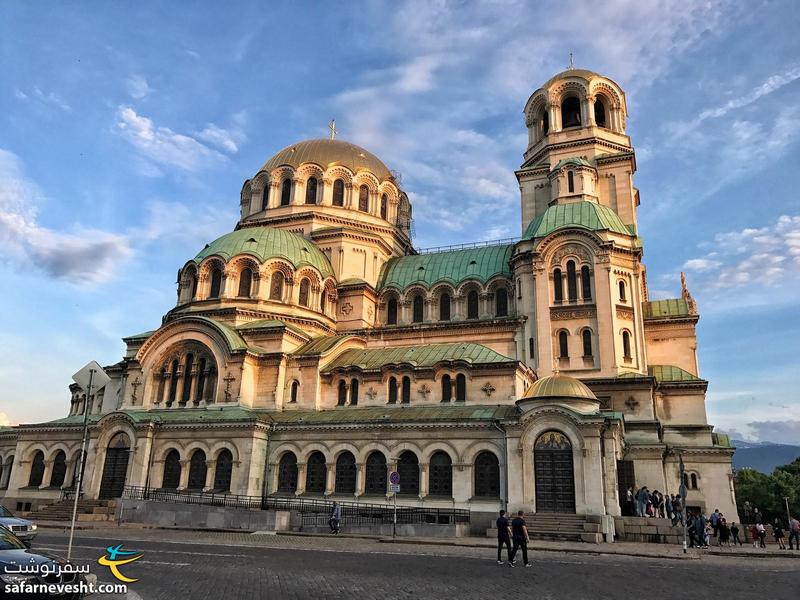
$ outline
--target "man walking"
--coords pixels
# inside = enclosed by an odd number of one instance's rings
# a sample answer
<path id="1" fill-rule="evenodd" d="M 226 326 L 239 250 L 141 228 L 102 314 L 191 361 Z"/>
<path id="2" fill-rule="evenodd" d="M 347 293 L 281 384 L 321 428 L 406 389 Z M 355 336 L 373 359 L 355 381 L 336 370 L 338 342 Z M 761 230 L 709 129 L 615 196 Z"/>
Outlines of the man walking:
<path id="1" fill-rule="evenodd" d="M 335 534 L 339 534 L 339 524 L 341 517 L 341 508 L 336 501 L 334 501 L 330 515 L 329 522 L 331 533 Z"/>
<path id="2" fill-rule="evenodd" d="M 711 525 L 713 529 L 713 536 L 717 539 L 719 527 L 721 515 L 720 514 L 719 509 L 715 509 L 714 514 L 713 512 L 709 519 Z"/>
<path id="3" fill-rule="evenodd" d="M 735 547 L 737 543 L 741 546 L 744 546 L 739 536 L 740 530 L 736 523 L 734 521 L 731 525 L 730 529 L 732 537 L 733 545 Z"/>
<path id="4" fill-rule="evenodd" d="M 800 522 L 796 517 L 790 518 L 789 527 L 789 549 L 795 549 L 800 550 Z M 793 539 L 795 544 L 793 546 Z"/>
<path id="5" fill-rule="evenodd" d="M 514 568 L 514 563 L 517 551 L 521 548 L 523 556 L 524 566 L 529 567 L 533 566 L 528 560 L 527 549 L 527 545 L 529 541 L 529 537 L 523 511 L 519 510 L 516 518 L 514 518 L 511 525 L 513 542 L 513 546 L 510 557 L 509 566 Z"/>
<path id="6" fill-rule="evenodd" d="M 508 518 L 504 515 L 506 514 L 505 510 L 500 510 L 499 517 L 496 522 L 498 540 L 497 553 L 497 564 L 503 564 L 503 561 L 501 557 L 503 545 L 505 545 L 507 549 L 508 562 L 512 564 L 511 533 L 511 527 Z"/>

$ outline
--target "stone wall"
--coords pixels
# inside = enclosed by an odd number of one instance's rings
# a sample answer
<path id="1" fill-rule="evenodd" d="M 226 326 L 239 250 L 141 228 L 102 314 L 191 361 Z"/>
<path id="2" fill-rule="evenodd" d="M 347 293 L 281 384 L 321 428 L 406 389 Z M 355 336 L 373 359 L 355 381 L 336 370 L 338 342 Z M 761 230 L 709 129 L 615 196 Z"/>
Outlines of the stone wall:
<path id="1" fill-rule="evenodd" d="M 616 541 L 676 544 L 683 544 L 683 526 L 672 526 L 671 519 L 634 517 L 614 517 Z"/>
<path id="2" fill-rule="evenodd" d="M 166 527 L 190 527 L 200 529 L 230 529 L 246 531 L 286 531 L 290 529 L 290 511 L 255 510 L 194 504 L 180 504 L 141 500 L 131 500 L 125 499 L 118 502 L 116 518 L 120 522 L 138 523 Z"/>

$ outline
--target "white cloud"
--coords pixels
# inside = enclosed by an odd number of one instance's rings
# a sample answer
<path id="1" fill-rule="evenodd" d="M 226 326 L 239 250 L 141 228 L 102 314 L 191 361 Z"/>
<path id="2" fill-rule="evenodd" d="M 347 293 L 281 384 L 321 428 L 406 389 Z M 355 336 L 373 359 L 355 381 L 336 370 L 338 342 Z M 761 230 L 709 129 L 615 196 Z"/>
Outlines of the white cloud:
<path id="1" fill-rule="evenodd" d="M 126 82 L 127 89 L 130 96 L 135 99 L 141 99 L 152 93 L 153 89 L 148 83 L 145 77 L 138 75 L 131 75 Z"/>
<path id="2" fill-rule="evenodd" d="M 4 412 L 0 412 L 0 426 L 8 426 L 12 425 L 12 423 L 10 419 L 7 414 L 7 413 Z"/>
<path id="3" fill-rule="evenodd" d="M 707 271 L 719 267 L 722 263 L 719 261 L 706 258 L 702 258 L 700 259 L 691 259 L 685 262 L 683 268 L 687 270 L 702 271 Z"/>
<path id="4" fill-rule="evenodd" d="M 238 152 L 238 145 L 244 138 L 244 134 L 238 129 L 234 129 L 228 130 L 220 127 L 210 122 L 204 129 L 196 134 L 198 138 L 212 145 L 223 149 L 232 154 Z"/>
<path id="5" fill-rule="evenodd" d="M 21 101 L 34 101 L 36 105 L 45 109 L 56 108 L 66 113 L 71 112 L 72 108 L 61 96 L 52 91 L 46 92 L 35 86 L 30 92 L 26 92 L 17 88 L 13 89 L 15 98 Z"/>

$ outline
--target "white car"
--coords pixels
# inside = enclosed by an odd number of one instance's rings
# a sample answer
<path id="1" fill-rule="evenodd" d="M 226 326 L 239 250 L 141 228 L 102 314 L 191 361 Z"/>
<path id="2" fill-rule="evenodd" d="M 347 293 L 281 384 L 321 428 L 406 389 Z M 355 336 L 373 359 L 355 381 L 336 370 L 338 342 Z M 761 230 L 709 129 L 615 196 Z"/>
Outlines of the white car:
<path id="1" fill-rule="evenodd" d="M 0 526 L 10 531 L 26 545 L 30 545 L 38 533 L 36 524 L 28 520 L 16 517 L 5 507 L 0 506 Z"/>

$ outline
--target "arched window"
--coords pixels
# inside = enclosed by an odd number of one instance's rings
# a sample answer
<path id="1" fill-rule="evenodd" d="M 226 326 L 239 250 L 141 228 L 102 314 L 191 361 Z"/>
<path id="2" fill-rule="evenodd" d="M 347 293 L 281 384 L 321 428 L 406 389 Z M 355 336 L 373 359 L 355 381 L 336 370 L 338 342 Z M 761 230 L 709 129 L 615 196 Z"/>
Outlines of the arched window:
<path id="1" fill-rule="evenodd" d="M 544 136 L 548 135 L 549 131 L 549 115 L 547 110 L 545 109 L 542 113 L 541 121 L 542 125 L 542 132 Z"/>
<path id="2" fill-rule="evenodd" d="M 415 454 L 410 451 L 405 451 L 400 454 L 398 461 L 398 473 L 400 477 L 401 495 L 419 495 L 419 463 Z"/>
<path id="3" fill-rule="evenodd" d="M 575 97 L 568 97 L 561 103 L 562 128 L 567 128 L 581 125 L 581 111 L 580 100 Z"/>
<path id="4" fill-rule="evenodd" d="M 359 188 L 359 203 L 358 207 L 359 211 L 365 212 L 369 212 L 369 188 L 365 185 L 361 185 Z"/>
<path id="5" fill-rule="evenodd" d="M 557 303 L 563 302 L 563 282 L 562 273 L 561 269 L 557 268 L 553 272 L 553 274 L 554 301 Z"/>
<path id="6" fill-rule="evenodd" d="M 184 372 L 184 383 L 180 402 L 183 406 L 188 403 L 190 399 L 191 389 L 191 382 L 193 377 L 194 355 L 190 353 L 186 355 L 186 362 Z"/>
<path id="7" fill-rule="evenodd" d="M 506 288 L 498 288 L 495 292 L 495 305 L 496 310 L 495 312 L 497 317 L 502 317 L 508 315 L 508 294 Z"/>
<path id="8" fill-rule="evenodd" d="M 267 210 L 269 202 L 270 188 L 271 187 L 269 182 L 266 182 L 264 188 L 262 192 L 261 203 L 261 210 Z"/>
<path id="9" fill-rule="evenodd" d="M 180 484 L 181 471 L 180 456 L 177 450 L 171 449 L 165 457 L 162 484 L 162 488 L 167 489 L 176 489 Z"/>
<path id="10" fill-rule="evenodd" d="M 439 321 L 449 321 L 451 318 L 451 302 L 450 295 L 446 293 L 440 294 L 439 303 Z"/>
<path id="11" fill-rule="evenodd" d="M 252 277 L 252 270 L 249 268 L 244 268 L 241 272 L 239 276 L 239 282 L 238 297 L 250 297 L 251 293 Z"/>
<path id="12" fill-rule="evenodd" d="M 632 358 L 631 350 L 630 333 L 627 331 L 623 331 L 622 334 L 623 350 L 623 354 L 624 358 L 628 359 Z"/>
<path id="13" fill-rule="evenodd" d="M 213 268 L 211 276 L 211 285 L 209 294 L 209 298 L 218 298 L 221 290 L 222 272 L 221 268 Z"/>
<path id="14" fill-rule="evenodd" d="M 467 295 L 467 319 L 479 319 L 479 296 L 477 291 L 471 290 Z"/>
<path id="15" fill-rule="evenodd" d="M 196 490 L 202 490 L 205 486 L 207 473 L 206 456 L 203 450 L 197 449 L 192 455 L 190 461 L 188 482 L 187 489 Z"/>
<path id="16" fill-rule="evenodd" d="M 581 269 L 581 276 L 582 298 L 587 301 L 592 299 L 590 270 L 589 266 L 585 265 Z"/>
<path id="17" fill-rule="evenodd" d="M 299 386 L 299 382 L 295 380 L 296 381 L 292 381 L 290 391 L 290 403 L 296 403 L 297 401 Z"/>
<path id="18" fill-rule="evenodd" d="M 337 459 L 335 469 L 335 493 L 340 494 L 355 494 L 356 488 L 356 465 L 355 458 L 351 452 L 347 451 L 341 453 Z"/>
<path id="19" fill-rule="evenodd" d="M 312 177 L 308 179 L 306 185 L 306 189 L 305 204 L 316 204 L 317 196 L 317 192 L 318 182 L 316 178 Z"/>
<path id="20" fill-rule="evenodd" d="M 390 298 L 387 303 L 387 325 L 396 325 L 397 323 L 398 306 L 396 298 Z"/>
<path id="21" fill-rule="evenodd" d="M 410 403 L 411 395 L 411 382 L 410 377 L 406 376 L 402 377 L 401 396 L 401 403 L 408 404 Z"/>
<path id="22" fill-rule="evenodd" d="M 590 329 L 584 329 L 582 333 L 583 351 L 583 356 L 588 358 L 593 356 L 592 343 L 592 335 Z"/>
<path id="23" fill-rule="evenodd" d="M 355 407 L 358 403 L 359 393 L 359 383 L 357 379 L 353 378 L 350 384 L 350 405 Z"/>
<path id="24" fill-rule="evenodd" d="M 568 181 L 568 192 L 570 193 L 574 193 L 574 175 L 573 171 L 568 171 L 567 175 Z"/>
<path id="25" fill-rule="evenodd" d="M 423 321 L 424 311 L 424 301 L 422 295 L 419 294 L 414 297 L 413 301 L 412 312 L 412 322 L 416 323 L 420 323 Z"/>
<path id="26" fill-rule="evenodd" d="M 442 391 L 442 395 L 441 402 L 450 402 L 452 399 L 452 381 L 450 375 L 444 375 L 441 381 Z"/>
<path id="27" fill-rule="evenodd" d="M 276 271 L 271 275 L 270 286 L 270 300 L 282 301 L 283 296 L 284 284 L 285 278 L 282 272 Z"/>
<path id="28" fill-rule="evenodd" d="M 452 497 L 452 462 L 448 454 L 442 451 L 437 451 L 430 457 L 429 476 L 429 495 L 434 496 Z"/>
<path id="29" fill-rule="evenodd" d="M 571 302 L 577 300 L 577 289 L 576 266 L 574 261 L 571 260 L 567 262 L 567 279 L 568 297 Z"/>
<path id="30" fill-rule="evenodd" d="M 693 489 L 698 489 L 698 477 L 696 473 L 691 473 L 690 478 L 690 488 Z"/>
<path id="31" fill-rule="evenodd" d="M 345 406 L 347 401 L 347 385 L 344 380 L 340 380 L 338 386 L 338 400 L 337 402 L 338 406 Z"/>
<path id="32" fill-rule="evenodd" d="M 529 356 L 530 360 L 534 360 L 535 358 L 535 341 L 533 337 L 529 338 Z"/>
<path id="33" fill-rule="evenodd" d="M 195 273 L 191 275 L 191 291 L 190 300 L 194 300 L 195 299 L 197 294 L 198 280 L 196 273 Z"/>
<path id="34" fill-rule="evenodd" d="M 568 345 L 568 335 L 566 331 L 562 331 L 558 333 L 559 347 L 559 358 L 569 358 Z"/>
<path id="35" fill-rule="evenodd" d="M 342 207 L 344 203 L 344 182 L 340 179 L 335 179 L 333 186 L 333 194 L 332 205 Z"/>
<path id="36" fill-rule="evenodd" d="M 494 453 L 487 451 L 483 451 L 477 455 L 474 464 L 474 495 L 477 497 L 488 497 L 495 498 L 500 497 L 500 475 L 499 462 L 497 457 Z"/>
<path id="37" fill-rule="evenodd" d="M 297 491 L 298 475 L 297 459 L 295 454 L 289 451 L 282 455 L 278 467 L 278 487 L 277 491 L 280 493 L 286 493 L 293 494 Z"/>
<path id="38" fill-rule="evenodd" d="M 172 361 L 170 373 L 169 386 L 170 384 L 168 397 L 167 406 L 171 406 L 176 399 L 178 381 L 178 377 L 179 361 L 176 359 Z"/>
<path id="39" fill-rule="evenodd" d="M 626 286 L 624 281 L 620 280 L 618 283 L 619 293 L 619 297 L 620 301 L 626 301 Z"/>
<path id="40" fill-rule="evenodd" d="M 310 285 L 310 280 L 306 278 L 303 278 L 300 283 L 299 290 L 299 303 L 300 305 L 308 307 L 309 303 Z"/>
<path id="41" fill-rule="evenodd" d="M 292 181 L 289 177 L 283 180 L 281 190 L 281 206 L 286 206 L 290 204 L 291 196 L 292 185 Z"/>
<path id="42" fill-rule="evenodd" d="M 385 495 L 387 486 L 387 465 L 385 456 L 380 451 L 373 451 L 367 458 L 365 470 L 365 494 L 372 495 Z"/>
<path id="43" fill-rule="evenodd" d="M 305 489 L 306 493 L 315 494 L 321 494 L 325 492 L 327 470 L 325 457 L 320 451 L 313 451 L 307 460 L 306 469 L 306 484 Z"/>
<path id="44" fill-rule="evenodd" d="M 222 449 L 219 454 L 216 461 L 216 465 L 214 477 L 213 490 L 221 492 L 229 492 L 231 485 L 233 460 L 232 453 L 227 449 Z"/>
<path id="45" fill-rule="evenodd" d="M 395 377 L 390 377 L 388 383 L 388 403 L 393 404 L 397 402 L 398 391 L 397 390 L 397 381 Z"/>
<path id="46" fill-rule="evenodd" d="M 388 212 L 388 198 L 386 194 L 381 195 L 380 208 L 380 215 L 382 219 L 386 220 Z"/>
<path id="47" fill-rule="evenodd" d="M 597 126 L 602 127 L 607 127 L 605 107 L 601 99 L 597 98 L 594 103 L 594 112 L 595 122 Z"/>
<path id="48" fill-rule="evenodd" d="M 456 402 L 465 402 L 466 398 L 466 378 L 464 374 L 458 374 L 456 377 Z"/>
<path id="49" fill-rule="evenodd" d="M 327 303 L 327 292 L 323 289 L 320 294 L 320 312 L 325 313 L 326 313 Z"/>
<path id="50" fill-rule="evenodd" d="M 196 393 L 194 400 L 195 403 L 199 403 L 203 396 L 207 373 L 206 372 L 206 358 L 201 358 L 198 365 Z"/>
<path id="51" fill-rule="evenodd" d="M 54 458 L 50 484 L 51 487 L 60 487 L 64 484 L 67 466 L 65 451 L 59 450 L 56 454 Z"/>

